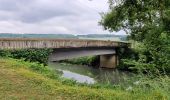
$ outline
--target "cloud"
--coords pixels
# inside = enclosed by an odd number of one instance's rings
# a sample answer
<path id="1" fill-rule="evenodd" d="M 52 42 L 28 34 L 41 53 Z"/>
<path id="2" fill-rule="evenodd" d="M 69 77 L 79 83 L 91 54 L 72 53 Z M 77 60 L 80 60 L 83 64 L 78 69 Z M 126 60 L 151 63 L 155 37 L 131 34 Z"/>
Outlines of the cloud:
<path id="1" fill-rule="evenodd" d="M 98 21 L 99 22 L 101 18 L 99 14 L 100 12 L 107 11 L 108 6 L 107 1 L 108 0 L 95 0 L 91 1 L 87 0 L 0 0 L 0 32 L 3 33 L 47 33 L 74 34 L 101 34 L 105 33 L 105 34 L 109 33 L 108 31 L 104 31 L 101 26 L 98 25 Z"/>

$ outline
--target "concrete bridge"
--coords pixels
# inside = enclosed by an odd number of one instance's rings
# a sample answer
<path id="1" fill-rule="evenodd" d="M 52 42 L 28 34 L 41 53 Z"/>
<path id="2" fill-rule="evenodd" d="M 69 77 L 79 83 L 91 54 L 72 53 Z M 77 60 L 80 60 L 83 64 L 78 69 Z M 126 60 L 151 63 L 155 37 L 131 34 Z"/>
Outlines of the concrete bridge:
<path id="1" fill-rule="evenodd" d="M 100 67 L 113 68 L 114 68 L 118 65 L 119 61 L 116 51 L 117 48 L 123 48 L 128 46 L 129 45 L 128 43 L 120 42 L 107 41 L 97 40 L 89 40 L 71 39 L 46 39 L 26 38 L 0 38 L 0 49 L 19 49 L 38 48 L 50 48 L 54 49 L 52 54 L 49 56 L 49 60 L 52 61 L 57 61 L 61 60 L 70 59 L 78 57 L 96 55 L 100 55 Z"/>

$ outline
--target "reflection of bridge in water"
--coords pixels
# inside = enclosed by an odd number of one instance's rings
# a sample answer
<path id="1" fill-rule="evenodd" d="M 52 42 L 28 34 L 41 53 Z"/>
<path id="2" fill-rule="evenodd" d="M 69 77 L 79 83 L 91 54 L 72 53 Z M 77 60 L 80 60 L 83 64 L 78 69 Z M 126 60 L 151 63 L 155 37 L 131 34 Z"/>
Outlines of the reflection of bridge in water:
<path id="1" fill-rule="evenodd" d="M 128 43 L 120 42 L 107 41 L 95 40 L 89 40 L 71 39 L 45 39 L 25 38 L 0 38 L 0 49 L 19 49 L 38 48 L 50 48 L 54 49 L 52 54 L 50 55 L 49 60 L 52 61 L 57 61 L 61 60 L 70 59 L 78 57 L 96 55 L 100 55 L 100 67 L 113 68 L 115 68 L 118 64 L 118 57 L 116 52 L 117 50 L 117 48 L 123 48 L 128 46 Z"/>

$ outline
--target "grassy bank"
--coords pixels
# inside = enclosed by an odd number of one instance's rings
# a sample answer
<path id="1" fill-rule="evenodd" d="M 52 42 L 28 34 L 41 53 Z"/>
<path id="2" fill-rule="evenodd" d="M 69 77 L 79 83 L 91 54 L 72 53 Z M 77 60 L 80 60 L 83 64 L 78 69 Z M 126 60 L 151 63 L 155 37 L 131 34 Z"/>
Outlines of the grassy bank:
<path id="1" fill-rule="evenodd" d="M 133 86 L 129 87 L 125 87 L 120 85 L 116 86 L 112 86 L 112 88 L 106 87 L 99 85 L 84 85 L 76 84 L 73 82 L 62 78 L 46 67 L 40 64 L 36 63 L 32 63 L 26 62 L 22 60 L 18 60 L 6 58 L 0 58 L 0 90 L 0 99 L 3 100 L 10 100 L 27 99 L 31 100 L 38 99 L 42 99 L 46 100 L 47 99 L 52 100 L 50 99 L 56 100 L 60 99 L 77 100 L 91 100 L 89 99 L 98 100 L 131 100 L 162 100 L 166 100 L 170 99 L 169 95 L 170 93 L 170 81 L 169 77 L 165 77 L 154 79 L 149 79 L 144 81 L 141 79 L 139 83 L 135 83 Z"/>

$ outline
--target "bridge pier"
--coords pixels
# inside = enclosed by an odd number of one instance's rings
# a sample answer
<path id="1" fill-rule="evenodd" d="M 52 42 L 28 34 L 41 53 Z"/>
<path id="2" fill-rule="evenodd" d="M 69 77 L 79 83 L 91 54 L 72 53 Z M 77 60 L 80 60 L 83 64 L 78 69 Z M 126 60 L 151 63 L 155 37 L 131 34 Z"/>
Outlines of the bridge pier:
<path id="1" fill-rule="evenodd" d="M 109 54 L 107 55 L 100 55 L 100 67 L 103 68 L 116 68 L 116 67 L 119 63 L 118 56 L 115 54 Z"/>

